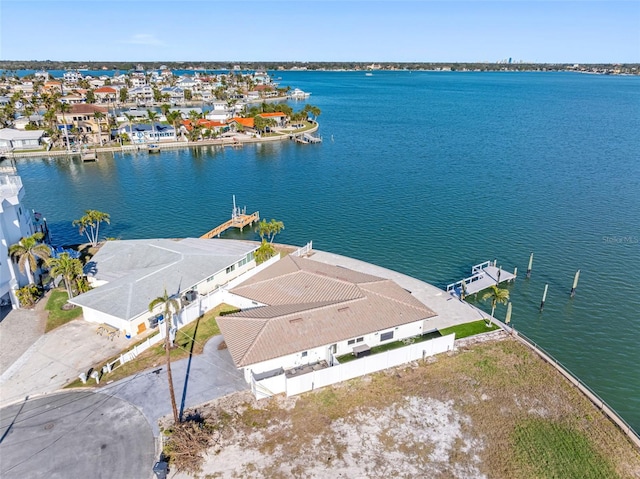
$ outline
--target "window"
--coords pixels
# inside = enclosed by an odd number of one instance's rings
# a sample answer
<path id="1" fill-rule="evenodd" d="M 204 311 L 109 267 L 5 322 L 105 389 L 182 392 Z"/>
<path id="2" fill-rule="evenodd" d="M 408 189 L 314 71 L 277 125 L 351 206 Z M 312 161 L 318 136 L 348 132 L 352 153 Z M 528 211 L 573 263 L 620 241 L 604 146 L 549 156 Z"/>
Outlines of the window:
<path id="1" fill-rule="evenodd" d="M 348 341 L 348 345 L 351 345 L 355 343 L 355 339 L 352 339 Z"/>
<path id="2" fill-rule="evenodd" d="M 394 331 L 391 331 L 383 333 L 380 336 L 380 342 L 388 340 L 393 339 L 394 333 Z"/>
<path id="3" fill-rule="evenodd" d="M 227 274 L 235 270 L 235 265 L 232 265 L 226 268 L 226 272 Z"/>
<path id="4" fill-rule="evenodd" d="M 302 352 L 301 357 L 306 357 L 308 354 L 308 352 L 304 351 L 306 352 Z"/>
<path id="5" fill-rule="evenodd" d="M 356 343 L 357 341 L 358 343 L 363 341 L 363 337 L 360 337 L 356 339 Z"/>

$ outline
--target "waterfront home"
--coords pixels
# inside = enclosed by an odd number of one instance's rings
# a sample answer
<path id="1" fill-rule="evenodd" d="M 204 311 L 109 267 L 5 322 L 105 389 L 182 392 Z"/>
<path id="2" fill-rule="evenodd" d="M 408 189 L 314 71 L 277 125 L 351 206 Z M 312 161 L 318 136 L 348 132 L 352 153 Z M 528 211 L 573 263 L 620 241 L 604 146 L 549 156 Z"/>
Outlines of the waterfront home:
<path id="1" fill-rule="evenodd" d="M 366 354 L 373 347 L 420 335 L 435 329 L 429 320 L 437 315 L 394 281 L 343 268 L 289 255 L 231 290 L 232 294 L 243 297 L 264 305 L 221 317 L 217 321 L 235 365 L 244 371 L 245 379 L 250 383 L 254 377 L 266 378 L 300 366 L 324 363 L 332 365 L 336 356 L 347 354 Z"/>
<path id="2" fill-rule="evenodd" d="M 25 208 L 23 202 L 25 194 L 21 179 L 12 166 L 5 166 L 6 161 L 0 163 L 0 303 L 5 304 L 10 303 L 14 309 L 19 307 L 19 303 L 15 295 L 15 291 L 28 283 L 28 276 L 21 271 L 17 264 L 10 258 L 8 253 L 10 246 L 18 243 L 22 238 L 33 235 L 37 230 L 30 211 Z"/>
<path id="3" fill-rule="evenodd" d="M 64 72 L 63 77 L 63 81 L 68 84 L 74 84 L 81 80 L 83 77 L 81 73 L 79 71 L 75 70 L 69 70 Z"/>
<path id="4" fill-rule="evenodd" d="M 161 89 L 161 95 L 168 95 L 169 101 L 173 104 L 182 103 L 184 100 L 184 90 L 179 87 L 176 86 L 172 87 L 166 87 Z"/>
<path id="5" fill-rule="evenodd" d="M 222 132 L 228 129 L 228 126 L 223 122 L 204 119 L 199 119 L 196 121 L 196 125 L 206 130 L 210 130 L 217 133 Z M 187 131 L 191 131 L 193 128 L 191 120 L 187 119 L 182 122 L 184 127 Z"/>
<path id="6" fill-rule="evenodd" d="M 74 298 L 70 302 L 82 307 L 84 319 L 90 322 L 109 325 L 123 331 L 129 335 L 137 335 L 157 325 L 157 316 L 161 311 L 148 312 L 149 303 L 165 291 L 180 298 L 184 303 L 196 301 L 199 295 L 205 295 L 256 266 L 254 254 L 259 245 L 253 242 L 236 241 L 217 239 L 203 239 L 188 238 L 180 240 L 160 239 L 107 241 L 87 265 L 85 271 L 94 289 Z"/>
<path id="7" fill-rule="evenodd" d="M 97 102 L 102 103 L 111 103 L 116 101 L 118 93 L 118 90 L 110 86 L 102 86 L 94 90 L 94 94 Z"/>
<path id="8" fill-rule="evenodd" d="M 274 126 L 282 127 L 286 125 L 288 121 L 288 117 L 285 113 L 281 112 L 273 112 L 269 113 L 261 113 L 257 115 L 263 118 L 268 119 L 274 120 L 277 124 Z"/>
<path id="9" fill-rule="evenodd" d="M 227 125 L 232 129 L 238 131 L 244 131 L 252 133 L 256 132 L 254 125 L 254 118 L 249 118 L 235 117 L 228 120 Z"/>
<path id="10" fill-rule="evenodd" d="M 4 151 L 38 149 L 42 147 L 42 138 L 44 134 L 44 130 L 21 130 L 9 128 L 0 129 L 0 151 Z"/>
<path id="11" fill-rule="evenodd" d="M 141 85 L 143 86 L 134 87 L 128 91 L 128 95 L 130 100 L 142 104 L 153 101 L 153 90 L 151 86 L 147 85 Z"/>
<path id="12" fill-rule="evenodd" d="M 60 129 L 70 129 L 74 126 L 81 134 L 86 134 L 90 141 L 94 143 L 99 143 L 110 140 L 110 135 L 107 116 L 108 112 L 108 108 L 89 104 L 72 104 L 69 112 L 55 114 Z M 96 113 L 104 115 L 96 119 Z"/>
<path id="13" fill-rule="evenodd" d="M 154 123 L 154 125 L 146 124 L 132 124 L 130 128 L 129 124 L 121 125 L 118 131 L 121 134 L 126 134 L 133 144 L 139 144 L 154 143 L 172 141 L 176 141 L 177 137 L 176 132 L 173 126 L 161 123 Z"/>

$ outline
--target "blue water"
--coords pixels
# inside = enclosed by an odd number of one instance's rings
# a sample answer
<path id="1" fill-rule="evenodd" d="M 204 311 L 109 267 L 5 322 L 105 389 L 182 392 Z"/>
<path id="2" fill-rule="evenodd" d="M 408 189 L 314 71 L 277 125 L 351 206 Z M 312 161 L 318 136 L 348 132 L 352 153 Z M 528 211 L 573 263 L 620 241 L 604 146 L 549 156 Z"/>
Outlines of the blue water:
<path id="1" fill-rule="evenodd" d="M 521 276 L 511 288 L 514 326 L 544 347 L 614 407 L 636 430 L 640 430 L 640 296 L 640 77 L 593 76 L 567 73 L 480 73 L 376 72 L 371 78 L 357 72 L 278 72 L 284 83 L 312 92 L 310 102 L 320 108 L 322 145 L 268 144 L 231 149 L 166 150 L 159 155 L 133 154 L 106 156 L 93 165 L 62 159 L 19 160 L 18 167 L 27 191 L 26 204 L 45 214 L 59 244 L 81 241 L 71 222 L 89 208 L 111 213 L 112 223 L 103 234 L 122 238 L 198 236 L 230 217 L 232 194 L 250 211 L 259 210 L 262 217 L 282 220 L 286 226 L 277 241 L 301 245 L 312 239 L 315 247 L 372 262 L 442 286 L 468 275 L 470 265 L 494 258 L 508 270 L 517 266 Z M 577 269 L 582 272 L 575 299 L 568 296 Z M 537 311 L 545 283 L 550 285 L 544 313 Z M 535 253 L 532 279 L 523 278 L 531 251 Z M 503 319 L 506 307 L 500 305 L 495 315 Z M 255 237 L 246 233 L 230 233 L 228 237 Z"/>

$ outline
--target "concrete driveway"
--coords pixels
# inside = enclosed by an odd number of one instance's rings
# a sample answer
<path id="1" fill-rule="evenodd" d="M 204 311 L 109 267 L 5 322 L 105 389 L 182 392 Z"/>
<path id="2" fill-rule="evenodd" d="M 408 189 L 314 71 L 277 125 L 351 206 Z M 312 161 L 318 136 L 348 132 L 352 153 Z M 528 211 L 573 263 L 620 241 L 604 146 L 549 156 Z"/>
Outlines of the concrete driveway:
<path id="1" fill-rule="evenodd" d="M 127 340 L 122 336 L 111 341 L 107 337 L 96 334 L 97 325 L 78 318 L 40 337 L 9 366 L 5 369 L 0 377 L 0 407 L 21 400 L 28 396 L 56 391 L 72 380 L 76 379 L 81 372 L 85 372 L 92 366 L 108 359 L 131 345 L 134 340 Z M 12 333 L 5 329 L 5 320 L 0 325 L 3 344 L 10 343 Z"/>
<path id="2" fill-rule="evenodd" d="M 215 336 L 206 343 L 202 354 L 171 363 L 175 394 L 179 410 L 184 410 L 237 391 L 250 389 L 242 374 L 234 365 L 228 350 L 218 350 L 218 346 L 223 340 L 223 336 Z M 172 413 L 165 366 L 160 366 L 119 381 L 100 389 L 100 393 L 117 397 L 125 400 L 136 406 L 147 418 L 155 435 L 159 435 L 158 419 Z"/>
<path id="3" fill-rule="evenodd" d="M 53 394 L 27 400 L 0 410 L 0 476 L 4 479 L 42 478 L 51 479 L 86 478 L 116 479 L 129 478 L 150 478 L 154 476 L 152 469 L 155 457 L 155 441 L 145 417 L 134 407 L 122 400 L 88 391 Z"/>

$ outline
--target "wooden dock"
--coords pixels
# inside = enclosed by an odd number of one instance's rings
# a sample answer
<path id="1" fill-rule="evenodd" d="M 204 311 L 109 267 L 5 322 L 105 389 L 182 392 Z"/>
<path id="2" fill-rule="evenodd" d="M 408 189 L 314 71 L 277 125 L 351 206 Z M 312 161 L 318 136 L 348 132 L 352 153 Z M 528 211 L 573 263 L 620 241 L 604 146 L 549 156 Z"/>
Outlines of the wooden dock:
<path id="1" fill-rule="evenodd" d="M 485 262 L 472 267 L 472 275 L 458 282 L 447 285 L 447 292 L 462 299 L 466 296 L 477 293 L 494 285 L 498 285 L 503 282 L 515 280 L 516 274 L 504 270 L 496 266 L 496 260 Z"/>
<path id="2" fill-rule="evenodd" d="M 231 219 L 218 226 L 201 236 L 202 239 L 209 239 L 220 236 L 225 231 L 230 228 L 238 228 L 242 231 L 245 226 L 252 225 L 260 220 L 259 212 L 257 211 L 251 214 L 246 214 L 246 207 L 241 209 L 235 205 L 235 194 L 233 200 L 233 207 Z"/>

